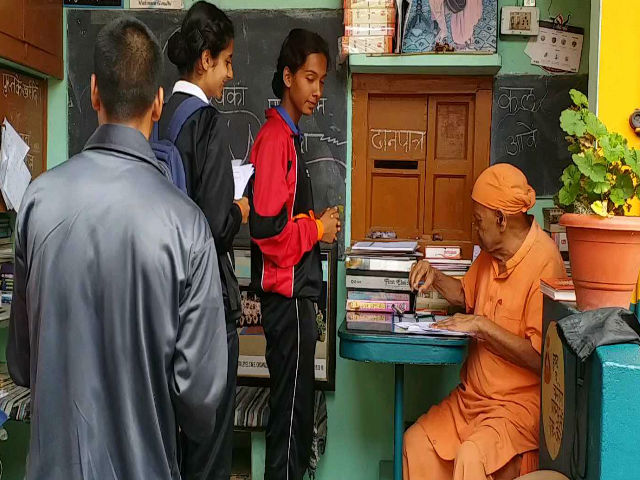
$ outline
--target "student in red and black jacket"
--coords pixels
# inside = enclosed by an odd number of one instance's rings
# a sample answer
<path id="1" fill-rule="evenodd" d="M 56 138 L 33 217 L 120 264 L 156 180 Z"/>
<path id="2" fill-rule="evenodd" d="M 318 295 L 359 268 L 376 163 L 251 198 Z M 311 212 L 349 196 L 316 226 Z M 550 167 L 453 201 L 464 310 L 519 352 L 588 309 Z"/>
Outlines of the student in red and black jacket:
<path id="1" fill-rule="evenodd" d="M 283 43 L 272 85 L 274 93 L 282 100 L 280 106 L 267 111 L 267 121 L 260 131 L 252 150 L 251 159 L 255 172 L 250 199 L 251 211 L 249 219 L 252 241 L 252 286 L 260 293 L 262 320 L 267 342 L 266 359 L 271 379 L 270 414 L 266 434 L 266 455 L 265 480 L 301 480 L 309 464 L 313 430 L 314 392 L 314 356 L 318 333 L 316 323 L 316 304 L 321 293 L 322 275 L 319 241 L 333 243 L 341 227 L 337 208 L 328 209 L 316 218 L 310 177 L 302 153 L 298 123 L 302 115 L 311 115 L 322 95 L 329 59 L 328 44 L 317 34 L 301 29 L 291 31 Z"/>

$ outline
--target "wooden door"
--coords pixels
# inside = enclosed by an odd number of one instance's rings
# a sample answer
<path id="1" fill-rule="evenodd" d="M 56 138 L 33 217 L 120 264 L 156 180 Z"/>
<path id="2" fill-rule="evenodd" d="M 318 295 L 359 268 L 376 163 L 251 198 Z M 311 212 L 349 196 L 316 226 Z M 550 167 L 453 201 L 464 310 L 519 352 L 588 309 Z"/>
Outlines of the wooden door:
<path id="1" fill-rule="evenodd" d="M 352 187 L 352 240 L 357 241 L 368 237 L 373 230 L 394 230 L 399 238 L 418 239 L 425 243 L 445 242 L 462 246 L 464 253 L 470 255 L 473 243 L 471 191 L 476 178 L 489 164 L 492 77 L 453 77 L 374 75 L 353 75 L 353 136 Z"/>

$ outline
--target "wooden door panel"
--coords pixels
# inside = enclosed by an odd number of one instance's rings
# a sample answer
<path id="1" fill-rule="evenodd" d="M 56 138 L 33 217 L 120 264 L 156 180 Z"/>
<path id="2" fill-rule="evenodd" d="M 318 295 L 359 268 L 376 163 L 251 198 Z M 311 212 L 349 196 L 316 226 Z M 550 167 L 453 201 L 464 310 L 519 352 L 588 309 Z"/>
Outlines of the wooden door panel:
<path id="1" fill-rule="evenodd" d="M 456 102 L 443 100 L 436 102 L 435 113 L 435 139 L 436 143 L 435 148 L 435 159 L 440 160 L 455 160 L 468 161 L 468 128 L 470 112 L 469 113 L 470 102 Z"/>
<path id="2" fill-rule="evenodd" d="M 467 181 L 467 177 L 445 176 L 435 176 L 434 183 L 432 203 L 437 206 L 432 211 L 432 217 L 431 221 L 432 229 L 432 233 L 437 233 L 441 235 L 443 239 L 450 240 L 468 240 L 468 229 L 469 231 L 468 219 L 465 215 L 466 205 Z"/>
<path id="3" fill-rule="evenodd" d="M 420 175 L 398 175 L 374 173 L 371 180 L 370 215 L 369 228 L 380 229 L 394 229 L 397 234 L 406 238 L 415 238 L 421 235 L 421 216 L 418 207 L 423 196 L 421 193 L 422 187 Z"/>

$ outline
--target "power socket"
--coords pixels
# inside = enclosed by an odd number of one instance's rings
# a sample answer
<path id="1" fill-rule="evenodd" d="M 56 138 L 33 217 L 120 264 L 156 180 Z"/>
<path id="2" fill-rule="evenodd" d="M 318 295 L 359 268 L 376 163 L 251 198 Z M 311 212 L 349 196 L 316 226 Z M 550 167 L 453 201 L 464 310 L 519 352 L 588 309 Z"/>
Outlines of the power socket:
<path id="1" fill-rule="evenodd" d="M 534 36 L 539 34 L 539 23 L 540 13 L 538 7 L 526 7 L 504 6 L 501 11 L 501 34 L 506 35 L 525 35 Z"/>
<path id="2" fill-rule="evenodd" d="M 536 0 L 524 0 L 524 6 L 527 7 L 535 7 L 536 5 Z"/>

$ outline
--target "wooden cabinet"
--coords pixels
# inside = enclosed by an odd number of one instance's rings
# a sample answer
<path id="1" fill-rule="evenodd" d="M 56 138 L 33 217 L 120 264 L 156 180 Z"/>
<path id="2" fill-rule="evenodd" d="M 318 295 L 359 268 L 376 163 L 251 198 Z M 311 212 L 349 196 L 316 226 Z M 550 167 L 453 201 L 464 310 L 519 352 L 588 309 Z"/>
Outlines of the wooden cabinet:
<path id="1" fill-rule="evenodd" d="M 63 49 L 62 2 L 58 0 L 0 0 L 0 57 L 7 59 L 35 70 L 59 78 L 63 78 Z"/>
<path id="2" fill-rule="evenodd" d="M 439 241 L 460 245 L 470 254 L 473 242 L 471 189 L 479 173 L 489 165 L 492 88 L 492 77 L 457 77 L 374 75 L 363 74 L 353 76 L 353 161 L 352 184 L 352 241 L 364 239 L 374 230 L 394 230 L 399 238 L 417 238 L 428 244 Z"/>

